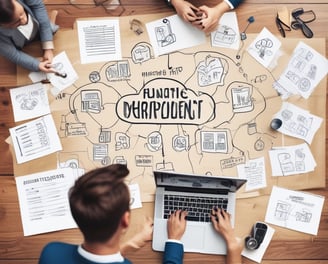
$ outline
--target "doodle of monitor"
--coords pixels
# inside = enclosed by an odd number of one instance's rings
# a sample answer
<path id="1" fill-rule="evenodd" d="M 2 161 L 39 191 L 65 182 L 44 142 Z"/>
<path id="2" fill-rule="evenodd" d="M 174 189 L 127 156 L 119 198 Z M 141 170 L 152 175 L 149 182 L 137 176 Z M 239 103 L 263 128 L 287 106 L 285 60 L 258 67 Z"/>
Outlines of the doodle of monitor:
<path id="1" fill-rule="evenodd" d="M 100 113 L 100 112 L 102 108 L 102 99 L 101 92 L 97 90 L 85 90 L 81 92 L 81 102 L 82 110 L 83 112 Z"/>
<path id="2" fill-rule="evenodd" d="M 231 87 L 232 105 L 233 111 L 236 113 L 248 112 L 252 111 L 254 107 L 252 99 L 252 86 L 248 84 L 244 83 L 234 83 L 232 89 Z"/>

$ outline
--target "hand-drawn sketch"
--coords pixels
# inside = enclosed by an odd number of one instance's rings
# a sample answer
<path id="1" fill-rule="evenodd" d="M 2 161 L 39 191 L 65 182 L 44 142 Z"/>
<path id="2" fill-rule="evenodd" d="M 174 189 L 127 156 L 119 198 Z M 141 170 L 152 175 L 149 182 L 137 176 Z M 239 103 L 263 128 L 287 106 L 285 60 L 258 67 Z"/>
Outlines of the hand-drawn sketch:
<path id="1" fill-rule="evenodd" d="M 49 114 L 39 118 L 9 129 L 11 137 L 13 138 L 13 144 L 16 156 L 17 163 L 19 164 L 62 150 L 61 143 L 58 136 L 54 121 L 51 115 Z"/>
<path id="2" fill-rule="evenodd" d="M 14 118 L 16 122 L 37 117 L 48 114 L 50 113 L 50 109 L 49 104 L 46 87 L 44 87 L 41 83 L 37 83 L 31 85 L 15 88 L 9 90 L 11 98 L 12 106 L 13 106 Z"/>
<path id="3" fill-rule="evenodd" d="M 317 116 L 313 115 L 306 110 L 287 102 L 284 102 L 279 112 L 274 116 L 282 121 L 282 126 L 277 130 L 280 132 L 294 137 L 303 139 L 310 144 L 312 141 L 315 134 L 320 127 L 323 119 Z"/>
<path id="4" fill-rule="evenodd" d="M 55 73 L 47 73 L 47 78 L 51 83 L 53 86 L 51 90 L 51 91 L 55 97 L 56 96 L 65 89 L 73 84 L 78 78 L 78 76 L 70 61 L 70 60 L 67 55 L 66 52 L 61 52 L 53 58 L 52 68 L 55 70 Z"/>
<path id="5" fill-rule="evenodd" d="M 135 64 L 145 62 L 151 59 L 151 48 L 149 44 L 147 43 L 139 43 L 135 46 L 134 46 L 131 52 L 132 56 L 132 60 Z"/>
<path id="6" fill-rule="evenodd" d="M 192 26 L 191 24 L 186 22 L 176 14 L 171 16 L 160 19 L 147 23 L 146 22 L 146 26 L 151 46 L 152 46 L 155 57 L 175 51 L 196 46 L 202 44 L 206 42 L 206 38 L 205 33 Z"/>
<path id="7" fill-rule="evenodd" d="M 71 86 L 53 100 L 51 106 L 63 149 L 60 153 L 70 153 L 66 155 L 57 154 L 61 164 L 73 164 L 85 170 L 114 163 L 127 164 L 131 172 L 127 180 L 129 184 L 138 183 L 141 189 L 142 201 L 152 201 L 154 192 L 153 170 L 170 170 L 200 174 L 237 176 L 237 166 L 264 156 L 269 164 L 268 152 L 281 144 L 283 136 L 270 128 L 270 121 L 283 102 L 271 85 L 275 78 L 268 69 L 257 63 L 246 52 L 242 61 L 236 59 L 236 52 L 230 49 L 221 49 L 205 43 L 187 48 L 174 47 L 175 51 L 166 51 L 160 55 L 155 52 L 158 42 L 153 43 L 147 34 L 136 35 L 129 29 L 130 23 L 121 23 L 129 35 L 129 41 L 123 43 L 122 58 L 85 65 L 79 63 L 73 64 L 80 78 Z M 307 171 L 303 166 L 302 152 L 292 151 L 294 168 Z M 168 17 L 177 41 L 163 48 L 176 45 L 179 41 L 179 25 L 175 25 L 175 18 Z M 153 24 L 152 31 L 163 23 L 162 19 Z M 77 52 L 70 46 L 66 51 L 69 55 Z M 194 40 L 198 35 L 191 34 Z M 266 180 L 274 181 L 271 177 Z M 268 191 L 269 187 L 262 190 Z"/>
<path id="8" fill-rule="evenodd" d="M 328 60 L 311 47 L 302 42 L 300 42 L 295 49 L 289 62 L 285 70 L 279 78 L 274 84 L 274 88 L 285 98 L 287 98 L 293 94 L 300 94 L 303 98 L 308 98 L 322 78 L 327 74 L 328 70 Z"/>
<path id="9" fill-rule="evenodd" d="M 273 55 L 271 50 L 270 50 L 273 46 L 273 42 L 268 38 L 258 40 L 255 44 L 255 46 L 257 50 L 258 54 L 261 59 L 265 59 L 266 56 L 271 56 Z"/>
<path id="10" fill-rule="evenodd" d="M 197 67 L 198 78 L 198 82 L 199 86 L 206 86 L 214 84 L 223 85 L 224 83 L 224 79 L 228 71 L 228 65 L 226 60 L 222 58 L 212 58 L 211 56 L 207 56 L 204 61 L 201 61 Z"/>
<path id="11" fill-rule="evenodd" d="M 265 28 L 263 28 L 263 29 L 257 37 L 251 44 L 248 48 L 248 52 L 261 64 L 266 68 L 270 67 L 277 55 L 281 45 L 281 42 L 269 31 Z"/>
<path id="12" fill-rule="evenodd" d="M 59 104 L 66 103 L 69 107 L 69 112 L 59 112 L 58 118 L 60 125 L 59 133 L 63 142 L 69 141 L 72 153 L 77 152 L 89 162 L 79 163 L 82 167 L 102 166 L 115 162 L 126 164 L 131 168 L 135 168 L 136 172 L 131 178 L 130 183 L 139 183 L 144 201 L 150 199 L 147 195 L 153 193 L 153 187 L 149 186 L 152 176 L 152 170 L 177 170 L 204 173 L 204 169 L 212 175 L 229 174 L 236 175 L 237 165 L 247 163 L 247 154 L 251 148 L 255 152 L 263 152 L 273 145 L 274 136 L 262 133 L 263 128 L 258 119 L 266 108 L 265 96 L 271 96 L 270 92 L 266 95 L 256 86 L 261 84 L 246 82 L 243 73 L 238 81 L 230 75 L 240 76 L 240 66 L 230 57 L 216 51 L 202 51 L 192 54 L 177 52 L 157 58 L 151 56 L 148 43 L 138 41 L 137 45 L 131 43 L 131 56 L 119 61 L 111 61 L 95 67 L 86 75 L 85 82 L 54 102 Z M 183 66 L 186 64 L 193 65 L 193 72 Z M 249 140 L 250 147 L 245 146 L 245 135 Z M 169 66 L 163 69 L 163 65 Z M 85 143 L 81 144 L 82 139 Z"/>
<path id="13" fill-rule="evenodd" d="M 298 145 L 278 148 L 275 148 L 269 151 L 270 158 L 272 170 L 272 176 L 279 176 L 294 175 L 308 172 L 315 169 L 316 163 L 308 146 L 306 143 Z"/>
<path id="14" fill-rule="evenodd" d="M 142 22 L 137 19 L 132 19 L 130 22 L 130 29 L 137 35 L 141 35 L 144 31 L 143 27 Z"/>
<path id="15" fill-rule="evenodd" d="M 252 94 L 252 86 L 247 84 L 239 83 L 232 83 L 231 91 L 232 95 L 232 104 L 233 112 L 237 113 L 246 112 L 253 110 L 253 104 L 251 96 Z"/>
<path id="16" fill-rule="evenodd" d="M 226 25 L 219 25 L 219 26 L 215 33 L 213 41 L 215 44 L 215 45 L 219 46 L 220 44 L 224 44 L 229 45 L 233 44 L 239 36 L 232 28 Z"/>
<path id="17" fill-rule="evenodd" d="M 265 162 L 264 157 L 260 157 L 262 158 L 254 159 L 250 160 L 244 164 L 241 164 L 237 166 L 239 179 L 240 178 L 248 179 L 247 180 L 245 190 L 250 191 L 256 189 L 265 188 L 267 185 L 266 181 Z"/>
<path id="18" fill-rule="evenodd" d="M 216 30 L 211 33 L 211 42 L 212 46 L 217 47 L 223 47 L 227 48 L 238 49 L 240 44 L 239 31 L 237 16 L 235 12 L 227 12 L 222 15 L 219 21 L 219 24 Z"/>
<path id="19" fill-rule="evenodd" d="M 316 235 L 319 227 L 321 213 L 323 206 L 324 201 L 324 197 L 303 192 L 298 191 L 294 191 L 279 187 L 273 185 L 272 191 L 267 209 L 265 220 L 266 222 L 298 231 L 310 234 Z"/>
<path id="20" fill-rule="evenodd" d="M 170 45 L 176 41 L 176 37 L 172 30 L 170 22 L 170 20 L 166 18 L 164 19 L 163 20 L 163 25 L 158 27 L 155 27 L 155 33 L 158 44 L 160 47 L 164 47 L 168 45 Z"/>

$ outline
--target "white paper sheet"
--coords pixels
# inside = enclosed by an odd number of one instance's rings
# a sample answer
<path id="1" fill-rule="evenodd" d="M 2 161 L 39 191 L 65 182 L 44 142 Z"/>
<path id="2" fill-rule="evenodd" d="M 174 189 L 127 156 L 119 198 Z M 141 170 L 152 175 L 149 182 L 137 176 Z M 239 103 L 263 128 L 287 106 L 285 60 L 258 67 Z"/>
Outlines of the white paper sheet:
<path id="1" fill-rule="evenodd" d="M 61 52 L 53 58 L 52 67 L 60 74 L 64 74 L 67 76 L 65 77 L 60 77 L 53 73 L 48 73 L 47 76 L 48 79 L 54 87 L 52 88 L 52 92 L 55 97 L 59 93 L 66 88 L 67 88 L 73 84 L 78 78 L 78 76 L 65 52 Z"/>
<path id="2" fill-rule="evenodd" d="M 69 59 L 66 52 L 61 52 L 53 58 L 52 64 L 52 68 L 56 70 L 60 74 L 65 74 L 64 78 L 53 73 L 35 72 L 29 73 L 29 77 L 32 81 L 34 83 L 40 82 L 44 80 L 48 80 L 53 86 L 51 89 L 51 93 L 56 97 L 61 91 L 70 86 L 79 78 Z"/>
<path id="3" fill-rule="evenodd" d="M 81 64 L 100 62 L 113 61 L 122 59 L 121 50 L 120 30 L 119 25 L 119 19 L 109 19 L 105 20 L 78 20 L 77 24 L 80 52 Z"/>
<path id="4" fill-rule="evenodd" d="M 13 88 L 9 90 L 13 109 L 15 123 L 16 122 L 39 117 L 50 113 L 49 101 L 48 100 L 47 89 L 41 83 L 37 83 L 31 85 L 19 87 L 20 88 Z"/>
<path id="5" fill-rule="evenodd" d="M 276 147 L 269 151 L 269 154 L 272 172 L 272 176 L 286 176 L 306 173 L 314 170 L 316 163 L 310 149 L 306 143 L 295 145 L 296 146 Z"/>
<path id="6" fill-rule="evenodd" d="M 239 178 L 247 179 L 246 185 L 245 187 L 245 191 L 249 191 L 266 187 L 267 186 L 266 182 L 265 163 L 264 157 L 259 158 L 251 160 L 244 164 L 237 165 L 238 174 Z"/>
<path id="7" fill-rule="evenodd" d="M 215 47 L 231 48 L 232 49 L 238 50 L 240 45 L 240 36 L 238 22 L 236 12 L 225 12 L 221 17 L 217 29 L 211 33 L 211 45 Z"/>
<path id="8" fill-rule="evenodd" d="M 129 187 L 130 195 L 130 209 L 132 209 L 141 208 L 142 206 L 141 198 L 140 193 L 140 189 L 138 184 L 132 184 L 127 187 Z"/>
<path id="9" fill-rule="evenodd" d="M 321 80 L 325 77 L 328 72 L 328 62 L 327 58 L 326 58 L 311 47 L 307 45 L 303 42 L 299 42 L 297 46 L 294 50 L 291 58 L 286 68 L 277 81 L 273 86 L 282 96 L 283 98 L 287 98 L 291 95 L 296 94 L 300 94 L 304 98 L 309 98 L 315 88 Z"/>
<path id="10" fill-rule="evenodd" d="M 21 216 L 23 227 L 24 236 L 27 236 L 77 227 L 76 224 L 71 215 L 68 198 L 68 190 L 73 185 L 76 178 L 74 175 L 73 170 L 69 168 L 53 170 L 27 175 L 15 177 L 19 201 Z"/>
<path id="11" fill-rule="evenodd" d="M 266 68 L 271 67 L 273 63 L 277 58 L 279 54 L 279 50 L 281 46 L 281 43 L 278 38 L 273 35 L 269 30 L 264 27 L 257 37 L 256 38 L 250 45 L 248 49 L 249 54 L 253 57 L 261 64 Z"/>
<path id="12" fill-rule="evenodd" d="M 314 136 L 317 131 L 320 127 L 322 123 L 323 119 L 310 113 L 308 111 L 287 102 L 284 102 L 279 112 L 274 116 L 282 121 L 282 126 L 277 130 L 286 135 L 287 135 L 305 140 L 307 143 L 311 144 Z"/>
<path id="13" fill-rule="evenodd" d="M 254 250 L 250 250 L 246 248 L 244 248 L 242 252 L 242 256 L 243 256 L 254 261 L 258 263 L 261 263 L 263 257 L 271 241 L 275 231 L 271 226 L 267 225 L 268 228 L 266 234 L 262 243 L 258 249 Z"/>
<path id="14" fill-rule="evenodd" d="M 153 48 L 155 57 L 175 51 L 191 47 L 202 44 L 206 42 L 206 38 L 205 33 L 182 20 L 178 15 L 174 15 L 148 23 L 147 22 L 146 26 L 151 44 Z"/>
<path id="15" fill-rule="evenodd" d="M 265 221 L 272 224 L 290 229 L 310 234 L 317 235 L 324 201 L 324 197 L 305 192 L 295 191 L 273 186 L 266 214 Z"/>
<path id="16" fill-rule="evenodd" d="M 57 133 L 56 127 L 52 116 L 49 114 L 34 120 L 15 127 L 9 129 L 13 144 L 15 152 L 16 159 L 18 164 L 19 164 L 53 153 L 62 149 L 61 143 Z"/>

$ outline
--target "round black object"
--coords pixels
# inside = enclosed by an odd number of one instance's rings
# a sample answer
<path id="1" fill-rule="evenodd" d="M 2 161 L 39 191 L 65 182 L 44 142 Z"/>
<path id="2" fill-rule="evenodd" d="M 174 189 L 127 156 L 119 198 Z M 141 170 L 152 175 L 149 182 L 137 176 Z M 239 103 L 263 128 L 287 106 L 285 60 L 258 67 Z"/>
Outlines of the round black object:
<path id="1" fill-rule="evenodd" d="M 258 248 L 258 243 L 256 239 L 252 237 L 246 237 L 245 240 L 245 245 L 247 249 L 253 250 Z"/>
<path id="2" fill-rule="evenodd" d="M 274 118 L 271 122 L 270 126 L 271 126 L 272 129 L 276 130 L 280 128 L 282 124 L 282 120 L 277 118 Z"/>

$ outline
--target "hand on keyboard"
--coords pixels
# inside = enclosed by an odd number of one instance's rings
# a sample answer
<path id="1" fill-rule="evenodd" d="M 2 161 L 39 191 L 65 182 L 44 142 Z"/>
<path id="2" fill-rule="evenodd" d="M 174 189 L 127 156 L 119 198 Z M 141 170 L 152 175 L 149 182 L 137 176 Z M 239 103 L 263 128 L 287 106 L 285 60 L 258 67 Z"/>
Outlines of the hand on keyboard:
<path id="1" fill-rule="evenodd" d="M 180 240 L 185 231 L 186 227 L 186 217 L 188 213 L 187 211 L 182 210 L 178 210 L 171 213 L 168 219 L 167 230 L 168 234 L 168 238 L 171 239 Z"/>
<path id="2" fill-rule="evenodd" d="M 192 197 L 184 196 L 168 195 L 164 195 L 164 218 L 167 219 L 171 213 L 177 210 L 181 210 L 188 211 L 187 219 L 188 221 L 207 222 L 211 221 L 210 215 L 213 208 L 222 208 L 225 210 L 227 209 L 228 199 L 224 198 L 203 197 Z"/>

